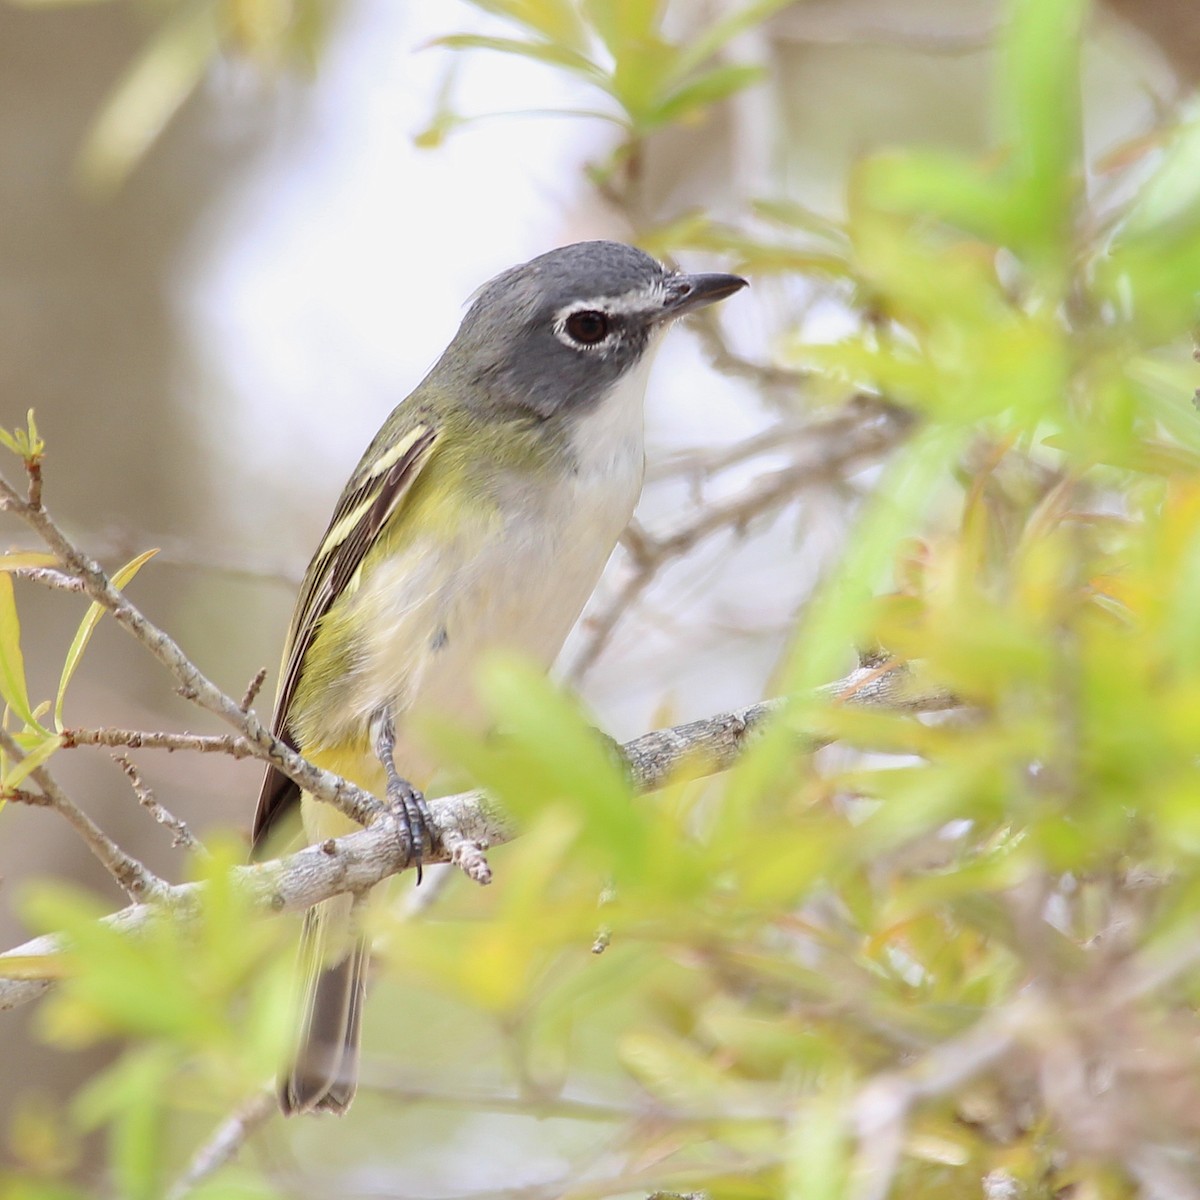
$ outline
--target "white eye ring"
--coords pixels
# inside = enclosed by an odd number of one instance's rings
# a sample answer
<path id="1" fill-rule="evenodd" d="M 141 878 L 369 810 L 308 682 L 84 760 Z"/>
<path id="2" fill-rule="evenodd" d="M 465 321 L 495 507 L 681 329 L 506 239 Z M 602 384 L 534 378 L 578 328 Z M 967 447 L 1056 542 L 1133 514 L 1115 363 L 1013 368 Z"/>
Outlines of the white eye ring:
<path id="1" fill-rule="evenodd" d="M 590 307 L 582 307 L 571 311 L 563 316 L 556 322 L 554 331 L 559 340 L 572 349 L 581 350 L 593 350 L 603 345 L 612 338 L 613 328 L 609 315 L 601 309 Z"/>

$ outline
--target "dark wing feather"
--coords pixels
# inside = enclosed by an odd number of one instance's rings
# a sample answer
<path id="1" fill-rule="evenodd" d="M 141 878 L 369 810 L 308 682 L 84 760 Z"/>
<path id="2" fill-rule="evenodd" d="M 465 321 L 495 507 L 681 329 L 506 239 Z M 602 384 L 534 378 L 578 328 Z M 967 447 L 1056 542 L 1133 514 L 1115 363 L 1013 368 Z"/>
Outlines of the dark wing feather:
<path id="1" fill-rule="evenodd" d="M 381 434 L 346 487 L 336 507 L 320 547 L 309 566 L 300 591 L 289 632 L 284 666 L 272 726 L 275 735 L 292 747 L 297 748 L 289 727 L 289 713 L 307 653 L 319 622 L 351 580 L 379 532 L 400 503 L 427 460 L 438 433 L 431 425 L 419 423 L 399 440 Z M 252 828 L 252 845 L 257 846 L 280 814 L 299 797 L 300 787 L 275 767 L 267 767 Z M 403 445 L 402 453 L 395 454 L 396 447 Z M 394 461 L 384 464 L 395 453 Z"/>

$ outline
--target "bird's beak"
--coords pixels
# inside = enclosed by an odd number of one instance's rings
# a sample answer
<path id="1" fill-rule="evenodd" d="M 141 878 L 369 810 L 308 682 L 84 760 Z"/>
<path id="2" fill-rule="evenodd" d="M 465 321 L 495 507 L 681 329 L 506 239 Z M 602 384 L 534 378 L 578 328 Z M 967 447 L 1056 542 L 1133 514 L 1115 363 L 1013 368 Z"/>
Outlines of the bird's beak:
<path id="1" fill-rule="evenodd" d="M 701 273 L 697 274 L 677 274 L 668 278 L 660 319 L 670 320 L 726 298 L 748 285 L 747 279 L 731 274 Z"/>

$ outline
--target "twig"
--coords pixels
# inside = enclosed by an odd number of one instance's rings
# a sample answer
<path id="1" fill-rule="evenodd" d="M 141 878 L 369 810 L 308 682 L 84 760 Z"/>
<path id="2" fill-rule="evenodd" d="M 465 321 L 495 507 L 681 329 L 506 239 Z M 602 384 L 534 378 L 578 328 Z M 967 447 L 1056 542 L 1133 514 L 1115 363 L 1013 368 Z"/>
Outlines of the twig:
<path id="1" fill-rule="evenodd" d="M 239 1108 L 224 1121 L 192 1158 L 187 1168 L 167 1194 L 167 1200 L 180 1200 L 235 1157 L 247 1140 L 279 1111 L 274 1091 L 264 1091 Z"/>
<path id="2" fill-rule="evenodd" d="M 85 593 L 85 587 L 82 581 L 76 577 L 53 568 L 45 567 L 27 567 L 14 570 L 11 574 L 16 578 L 56 590 L 75 593 Z"/>
<path id="3" fill-rule="evenodd" d="M 248 684 L 240 705 L 242 712 L 248 712 L 257 697 L 266 678 L 269 669 L 262 667 Z"/>
<path id="4" fill-rule="evenodd" d="M 390 822 L 382 822 L 349 835 L 310 846 L 284 858 L 236 869 L 235 876 L 260 912 L 300 911 L 340 893 L 362 891 L 409 867 L 408 846 Z M 769 719 L 787 708 L 785 700 L 770 700 L 703 720 L 645 734 L 621 747 L 633 788 L 640 794 L 658 789 L 684 767 L 696 777 L 728 770 Z M 511 840 L 517 831 L 495 803 L 479 791 L 431 800 L 435 845 L 425 863 L 450 861 L 456 855 L 469 874 L 472 862 L 486 866 L 483 849 Z M 827 694 L 847 697 L 850 703 L 910 712 L 944 711 L 958 703 L 945 692 L 920 692 L 902 668 L 881 674 L 874 667 L 858 669 L 825 690 Z M 0 956 L 0 1011 L 34 1000 L 50 986 L 50 979 L 3 979 L 4 959 L 10 956 L 51 956 L 63 950 L 62 938 L 52 935 L 35 939 Z M 136 904 L 105 919 L 124 931 L 136 932 L 166 907 L 179 919 L 187 919 L 196 908 L 201 884 L 189 883 L 166 888 L 153 905 Z M 857 690 L 858 682 L 870 675 L 871 687 Z M 808 737 L 806 746 L 820 745 L 819 739 Z"/>
<path id="5" fill-rule="evenodd" d="M 709 477 L 754 458 L 802 444 L 812 431 L 813 423 L 808 421 L 781 420 L 761 431 L 732 445 L 719 447 L 711 451 L 685 450 L 669 456 L 654 466 L 647 468 L 647 480 L 651 482 L 679 476 Z"/>
<path id="6" fill-rule="evenodd" d="M 257 756 L 257 751 L 247 739 L 236 735 L 198 735 L 185 732 L 179 733 L 142 731 L 106 727 L 98 729 L 67 729 L 62 732 L 64 750 L 84 746 L 125 747 L 132 749 L 164 749 L 170 752 L 181 751 L 194 751 L 204 753 L 221 753 L 237 759 Z"/>
<path id="7" fill-rule="evenodd" d="M 855 1166 L 856 1183 L 855 1200 L 887 1200 L 903 1146 L 907 1114 L 913 1105 L 923 1099 L 947 1095 L 997 1062 L 1036 1027 L 1050 1020 L 1047 1006 L 1031 987 L 1001 1007 L 983 1017 L 961 1035 L 937 1045 L 905 1069 L 874 1076 L 858 1093 L 850 1108 L 860 1150 Z"/>
<path id="8" fill-rule="evenodd" d="M 157 658 L 177 680 L 179 693 L 229 723 L 245 737 L 257 756 L 271 763 L 309 793 L 330 804 L 363 826 L 385 815 L 386 811 L 374 796 L 346 780 L 314 766 L 271 733 L 252 712 L 243 712 L 237 701 L 215 685 L 196 667 L 172 638 L 152 622 L 115 587 L 98 564 L 76 547 L 66 536 L 43 505 L 24 500 L 7 480 L 0 476 L 0 510 L 12 512 L 33 528 L 58 558 L 66 572 L 81 580 L 86 594 L 113 614 L 114 619 Z"/>
<path id="9" fill-rule="evenodd" d="M 147 809 L 158 823 L 166 826 L 172 832 L 172 845 L 177 848 L 182 848 L 207 854 L 205 847 L 191 832 L 187 825 L 168 811 L 156 798 L 151 788 L 144 783 L 136 766 L 124 754 L 116 754 L 111 757 L 122 769 L 128 778 L 140 804 Z"/>
<path id="10" fill-rule="evenodd" d="M 809 381 L 812 375 L 809 371 L 756 362 L 734 351 L 724 337 L 719 318 L 714 311 L 694 314 L 690 323 L 693 331 L 698 337 L 713 367 L 722 374 L 747 380 L 765 392 L 784 389 L 790 392 Z"/>
<path id="11" fill-rule="evenodd" d="M 655 538 L 634 525 L 621 540 L 635 567 L 606 608 L 586 619 L 589 636 L 569 668 L 568 678 L 577 683 L 599 658 L 622 618 L 666 565 L 691 551 L 700 541 L 722 532 L 740 533 L 757 518 L 779 510 L 807 488 L 839 480 L 847 472 L 895 447 L 909 432 L 913 419 L 901 410 L 861 397 L 827 421 L 810 426 L 804 439 L 798 443 L 795 460 L 785 467 L 760 477 L 744 491 L 721 503 L 704 508 L 696 518 L 668 535 Z"/>
<path id="12" fill-rule="evenodd" d="M 34 507 L 40 506 L 43 486 L 41 459 L 39 455 L 25 458 L 24 463 L 27 475 L 28 484 L 27 493 L 27 502 Z"/>
<path id="13" fill-rule="evenodd" d="M 40 790 L 48 806 L 59 812 L 81 836 L 93 854 L 130 898 L 136 902 L 159 899 L 169 890 L 169 885 L 124 851 L 64 792 L 43 765 L 32 769 L 28 777 Z M 0 729 L 0 746 L 15 760 L 20 761 L 24 754 L 10 733 Z"/>

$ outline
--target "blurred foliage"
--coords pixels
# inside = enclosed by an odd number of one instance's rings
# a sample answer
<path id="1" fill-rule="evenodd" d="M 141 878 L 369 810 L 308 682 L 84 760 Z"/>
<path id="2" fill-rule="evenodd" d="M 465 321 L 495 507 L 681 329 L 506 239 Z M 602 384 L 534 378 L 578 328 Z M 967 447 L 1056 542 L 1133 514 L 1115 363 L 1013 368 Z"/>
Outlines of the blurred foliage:
<path id="1" fill-rule="evenodd" d="M 558 68 L 598 92 L 608 105 L 602 110 L 555 110 L 556 114 L 608 119 L 621 127 L 626 137 L 613 158 L 617 162 L 635 152 L 644 137 L 665 126 L 697 122 L 711 105 L 764 78 L 763 67 L 723 61 L 730 42 L 791 4 L 794 0 L 749 0 L 684 38 L 671 39 L 665 31 L 669 5 L 658 0 L 470 0 L 476 7 L 513 25 L 521 37 L 457 34 L 439 38 L 435 44 L 454 50 L 487 50 Z M 419 144 L 432 146 L 467 119 L 454 112 L 445 95 L 428 128 L 417 136 Z"/>
<path id="2" fill-rule="evenodd" d="M 465 1008 L 504 1040 L 530 1114 L 550 1113 L 578 1080 L 616 1098 L 587 1116 L 619 1131 L 582 1187 L 588 1195 L 704 1190 L 709 1197 L 1002 1196 L 1088 1200 L 1168 1193 L 1150 1184 L 1196 1167 L 1200 1094 L 1197 1028 L 1200 793 L 1200 438 L 1190 354 L 1200 262 L 1200 114 L 1108 158 L 1110 207 L 1097 203 L 1079 129 L 1083 0 L 1012 0 L 997 77 L 997 147 L 982 162 L 922 148 L 868 158 L 852 175 L 844 223 L 808 212 L 785 196 L 760 198 L 737 223 L 689 213 L 640 234 L 655 251 L 714 250 L 755 274 L 820 276 L 861 318 L 857 332 L 823 346 L 786 338 L 780 356 L 811 373 L 813 403 L 867 390 L 915 413 L 916 430 L 885 468 L 838 568 L 801 619 L 781 678 L 792 707 L 723 779 L 681 778 L 652 799 L 635 799 L 576 706 L 518 663 L 488 663 L 481 683 L 505 736 L 477 743 L 445 729 L 436 735 L 523 822 L 524 836 L 494 858 L 499 880 L 486 894 L 460 884 L 428 920 L 377 919 L 388 979 L 412 999 Z M 74 1128 L 107 1127 L 119 1194 L 154 1196 L 197 1111 L 214 1118 L 268 1074 L 282 1047 L 280 954 L 274 927 L 250 920 L 215 859 L 199 925 L 185 934 L 165 919 L 135 942 L 96 922 L 97 904 L 49 890 L 34 905 L 42 923 L 73 935 L 68 975 L 44 1013 L 43 1032 L 59 1044 L 119 1036 L 130 1045 L 74 1106 Z M 695 42 L 668 38 L 661 3 L 479 2 L 520 37 L 448 36 L 448 48 L 498 50 L 582 77 L 611 100 L 629 146 L 752 80 L 748 69 L 717 64 L 729 36 L 781 6 L 746 5 Z M 852 646 L 883 646 L 965 701 L 966 712 L 934 720 L 848 707 L 812 690 L 838 675 Z M 12 1125 L 27 1169 L 0 1186 L 2 1196 L 58 1197 L 75 1152 L 60 1120 L 25 1106 Z M 0 572 L 0 674 L 8 707 L 33 730 L 8 577 Z M 288 31 L 300 5 L 189 6 L 188 12 L 270 11 Z M 801 752 L 795 731 L 817 732 L 851 751 Z M 601 923 L 612 945 L 599 959 L 588 950 Z"/>
<path id="3" fill-rule="evenodd" d="M 89 187 L 105 192 L 119 185 L 144 156 L 167 125 L 200 84 L 213 62 L 221 56 L 247 59 L 267 74 L 284 69 L 313 70 L 323 45 L 339 0 L 6 0 L 12 5 L 33 9 L 68 8 L 83 4 L 105 4 L 133 11 L 151 26 L 152 32 L 139 55 L 120 78 L 95 119 L 80 153 L 80 180 Z"/>

